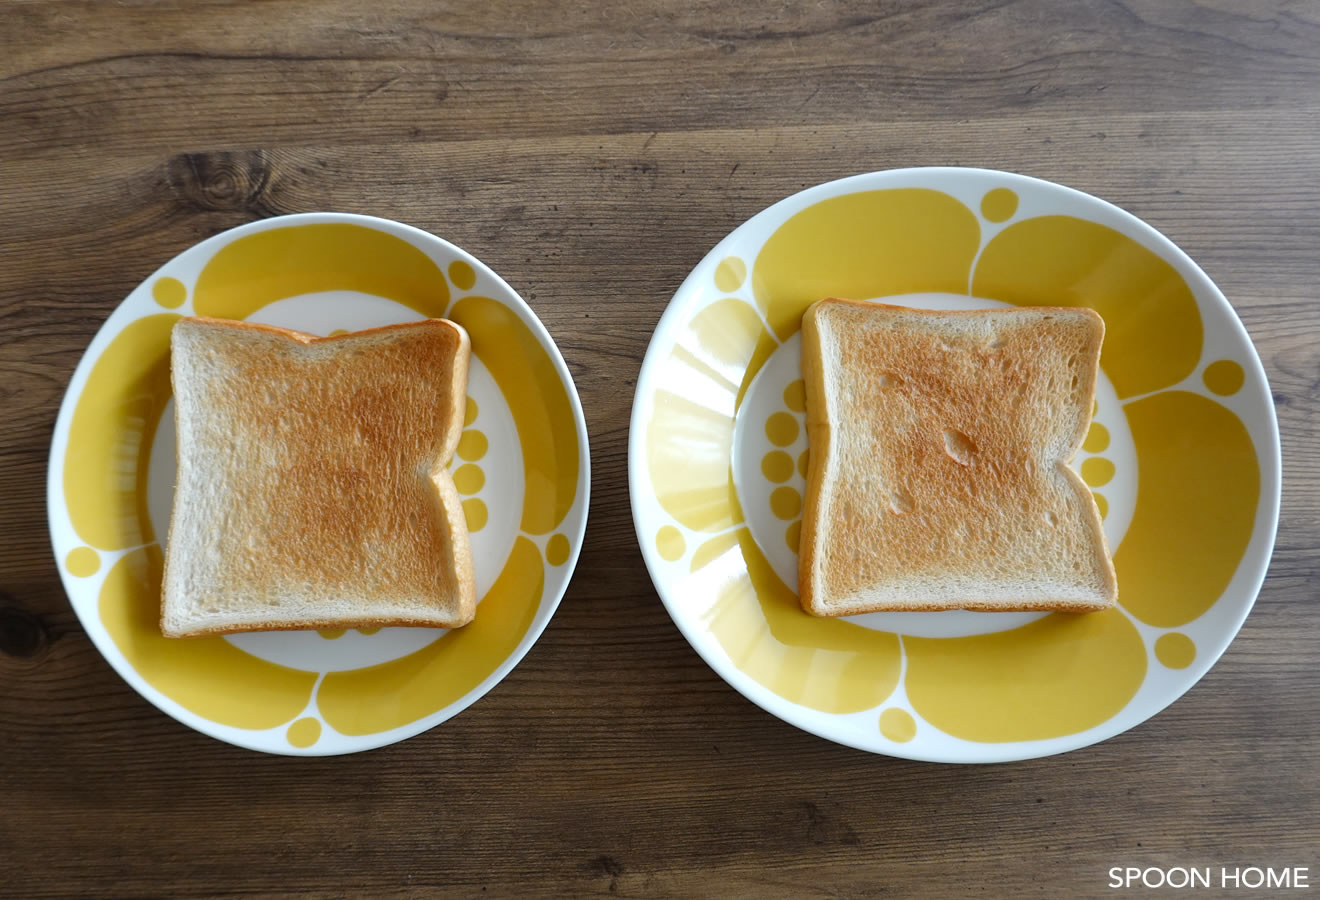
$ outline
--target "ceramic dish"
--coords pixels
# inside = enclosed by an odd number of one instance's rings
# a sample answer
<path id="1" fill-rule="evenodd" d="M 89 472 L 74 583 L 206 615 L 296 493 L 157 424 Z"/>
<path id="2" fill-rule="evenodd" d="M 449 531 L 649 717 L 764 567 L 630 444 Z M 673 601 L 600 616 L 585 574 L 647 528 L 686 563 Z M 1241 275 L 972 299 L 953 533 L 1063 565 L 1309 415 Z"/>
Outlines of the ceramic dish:
<path id="1" fill-rule="evenodd" d="M 1244 329 L 1220 291 L 1186 255 L 1151 227 L 1108 203 L 1067 188 L 1022 176 L 984 170 L 933 168 L 872 173 L 814 187 L 770 207 L 732 232 L 689 274 L 658 324 L 638 380 L 631 424 L 628 471 L 635 526 L 653 582 L 675 622 L 699 654 L 733 687 L 777 717 L 839 743 L 893 756 L 951 762 L 1005 761 L 1069 751 L 1121 733 L 1158 712 L 1195 684 L 1231 642 L 1254 602 L 1270 557 L 1277 521 L 1281 471 L 1277 427 L 1265 373 Z M 1099 614 L 892 613 L 819 620 L 802 613 L 795 594 L 798 540 L 807 451 L 798 330 L 805 306 L 825 295 L 952 309 L 1012 305 L 1084 305 L 1100 311 L 1107 324 L 1095 421 L 1073 465 L 1096 495 L 1119 577 L 1119 607 Z"/>
<path id="2" fill-rule="evenodd" d="M 548 333 L 514 290 L 470 254 L 425 232 L 386 220 L 343 214 L 306 214 L 263 220 L 214 236 L 172 259 L 129 295 L 102 326 L 75 371 L 56 424 L 47 482 L 52 544 L 72 606 L 100 652 L 139 693 L 176 719 L 213 737 L 256 750 L 289 754 L 326 755 L 368 749 L 404 739 L 444 721 L 480 698 L 512 669 L 540 635 L 565 591 L 580 551 L 588 507 L 589 461 L 584 418 L 570 374 Z M 448 317 L 467 327 L 473 350 L 464 430 L 452 469 L 470 529 L 479 602 L 476 621 L 460 630 L 401 628 L 260 633 L 170 641 L 158 628 L 162 551 L 172 502 L 175 462 L 168 351 L 170 328 L 180 316 L 192 314 L 260 322 L 322 335 L 430 317 Z"/>

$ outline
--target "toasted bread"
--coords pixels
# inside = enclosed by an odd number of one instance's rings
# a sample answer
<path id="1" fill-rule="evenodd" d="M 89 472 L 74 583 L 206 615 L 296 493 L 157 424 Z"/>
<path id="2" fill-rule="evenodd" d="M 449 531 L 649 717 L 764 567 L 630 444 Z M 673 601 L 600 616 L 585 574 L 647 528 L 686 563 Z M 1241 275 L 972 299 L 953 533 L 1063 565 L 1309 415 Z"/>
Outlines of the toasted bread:
<path id="1" fill-rule="evenodd" d="M 804 611 L 824 617 L 878 611 L 1023 610 L 1098 611 L 1116 600 L 1115 576 L 1093 495 L 1068 465 L 1086 435 L 1091 416 L 1105 323 L 1093 310 L 1037 307 L 947 312 L 830 298 L 812 305 L 803 317 L 802 356 L 810 453 L 799 555 L 799 595 Z"/>
<path id="2" fill-rule="evenodd" d="M 403 625 L 458 627 L 472 620 L 475 609 L 473 563 L 463 511 L 447 465 L 455 451 L 463 423 L 470 344 L 467 333 L 454 322 L 433 319 L 324 338 L 266 326 L 204 318 L 183 318 L 173 328 L 171 370 L 176 406 L 178 476 L 166 556 L 160 628 L 169 637 L 258 631 Z"/>

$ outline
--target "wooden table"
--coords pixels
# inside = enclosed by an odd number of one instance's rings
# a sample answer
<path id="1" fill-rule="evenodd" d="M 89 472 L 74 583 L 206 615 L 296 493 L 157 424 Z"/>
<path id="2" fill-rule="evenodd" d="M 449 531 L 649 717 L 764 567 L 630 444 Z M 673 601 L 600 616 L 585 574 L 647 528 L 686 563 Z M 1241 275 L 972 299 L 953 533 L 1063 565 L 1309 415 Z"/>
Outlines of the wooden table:
<path id="1" fill-rule="evenodd" d="M 0 9 L 0 590 L 0 893 L 19 895 L 397 896 L 439 890 L 457 896 L 1108 895 L 1110 866 L 1304 865 L 1320 885 L 1320 676 L 1315 618 L 1320 572 L 1320 341 L 1320 5 L 1303 2 L 852 3 L 428 4 L 413 0 L 171 3 L 22 0 Z M 981 165 L 1046 177 L 1110 199 L 1173 237 L 1225 290 L 1258 346 L 1271 380 L 1284 443 L 1285 489 L 1277 552 L 1255 610 L 1222 661 L 1183 700 L 1129 734 L 1061 757 L 985 768 L 918 764 L 848 750 L 794 729 L 746 702 L 701 661 L 672 624 L 649 581 L 630 524 L 625 455 L 632 391 L 651 330 L 683 276 L 734 225 L 797 189 L 847 174 L 919 164 Z M 590 432 L 594 483 L 586 547 L 560 611 L 525 661 L 482 701 L 441 727 L 385 750 L 327 759 L 275 758 L 236 749 L 179 726 L 129 689 L 89 643 L 60 587 L 44 525 L 47 450 L 61 393 L 92 334 L 120 300 L 158 265 L 205 236 L 262 217 L 310 209 L 369 213 L 412 223 L 472 250 L 524 294 L 560 345 L 579 388 Z"/>

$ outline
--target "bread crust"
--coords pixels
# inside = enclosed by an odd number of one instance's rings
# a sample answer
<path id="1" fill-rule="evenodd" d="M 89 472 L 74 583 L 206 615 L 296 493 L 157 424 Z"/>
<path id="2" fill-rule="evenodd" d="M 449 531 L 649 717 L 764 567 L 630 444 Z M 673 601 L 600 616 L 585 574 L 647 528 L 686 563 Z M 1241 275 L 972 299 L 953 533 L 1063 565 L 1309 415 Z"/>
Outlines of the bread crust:
<path id="1" fill-rule="evenodd" d="M 178 478 L 162 585 L 161 628 L 166 637 L 188 637 L 256 631 L 399 626 L 458 627 L 472 620 L 476 602 L 471 550 L 462 505 L 448 470 L 463 424 L 471 340 L 458 324 L 437 318 L 324 337 L 265 325 L 201 317 L 181 318 L 172 332 L 172 378 L 176 400 Z"/>
<path id="2" fill-rule="evenodd" d="M 803 316 L 801 334 L 802 368 L 804 383 L 808 461 L 799 545 L 798 594 L 803 609 L 814 615 L 825 615 L 818 600 L 815 574 L 819 569 L 818 548 L 823 537 L 821 533 L 821 494 L 826 472 L 826 463 L 831 451 L 831 415 L 825 388 L 819 329 L 816 314 L 819 303 L 810 306 Z"/>
<path id="3" fill-rule="evenodd" d="M 1068 466 L 1088 432 L 1096 385 L 1104 321 L 1090 309 L 1036 307 L 965 311 L 929 311 L 831 297 L 812 305 L 802 317 L 802 358 L 810 449 L 799 555 L 798 593 L 804 611 L 822 617 L 881 611 L 1096 611 L 1116 602 L 1116 581 L 1098 509 L 1089 489 Z"/>

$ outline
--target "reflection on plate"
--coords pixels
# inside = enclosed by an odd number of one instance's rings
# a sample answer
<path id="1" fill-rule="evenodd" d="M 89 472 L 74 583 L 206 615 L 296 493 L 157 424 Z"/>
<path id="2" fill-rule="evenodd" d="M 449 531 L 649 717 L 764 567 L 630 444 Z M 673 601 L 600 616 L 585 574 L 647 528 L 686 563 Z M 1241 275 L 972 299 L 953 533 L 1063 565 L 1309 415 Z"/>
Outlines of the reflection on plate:
<path id="1" fill-rule="evenodd" d="M 673 619 L 704 659 L 737 690 L 787 722 L 843 744 L 901 757 L 956 762 L 1002 761 L 1062 752 L 1106 739 L 1146 720 L 1190 688 L 1224 651 L 1250 610 L 1267 567 L 1277 523 L 1280 468 L 1277 425 L 1263 370 L 1245 331 L 1222 294 L 1196 265 L 1156 230 L 1101 200 L 1033 178 L 983 170 L 931 168 L 872 173 L 811 188 L 760 213 L 725 238 L 689 275 L 657 326 L 638 382 L 630 431 L 629 474 L 635 526 L 651 576 Z M 805 306 L 827 295 L 943 309 L 1036 304 L 1097 309 L 1107 326 L 1094 422 L 1074 465 L 1097 498 L 1119 578 L 1119 609 L 1083 616 L 1062 614 L 892 613 L 819 620 L 801 612 L 794 590 L 807 452 L 798 330 Z"/>
<path id="2" fill-rule="evenodd" d="M 344 214 L 305 214 L 266 220 L 227 231 L 184 252 L 161 268 L 124 300 L 93 340 L 70 384 L 54 432 L 48 483 L 51 540 L 72 605 L 99 650 L 136 690 L 167 713 L 202 732 L 244 747 L 277 753 L 319 755 L 352 752 L 391 743 L 432 727 L 467 707 L 502 679 L 531 647 L 559 603 L 578 557 L 585 528 L 589 474 L 585 423 L 572 379 L 554 343 L 524 301 L 494 273 L 465 251 L 423 232 L 386 220 Z M 322 335 L 430 317 L 448 317 L 469 330 L 473 352 L 464 430 L 451 468 L 471 533 L 479 606 L 474 623 L 455 630 L 404 628 L 259 633 L 185 640 L 164 639 L 158 628 L 162 550 L 175 485 L 174 434 L 168 358 L 170 328 L 180 316 L 193 314 L 260 322 Z"/>

